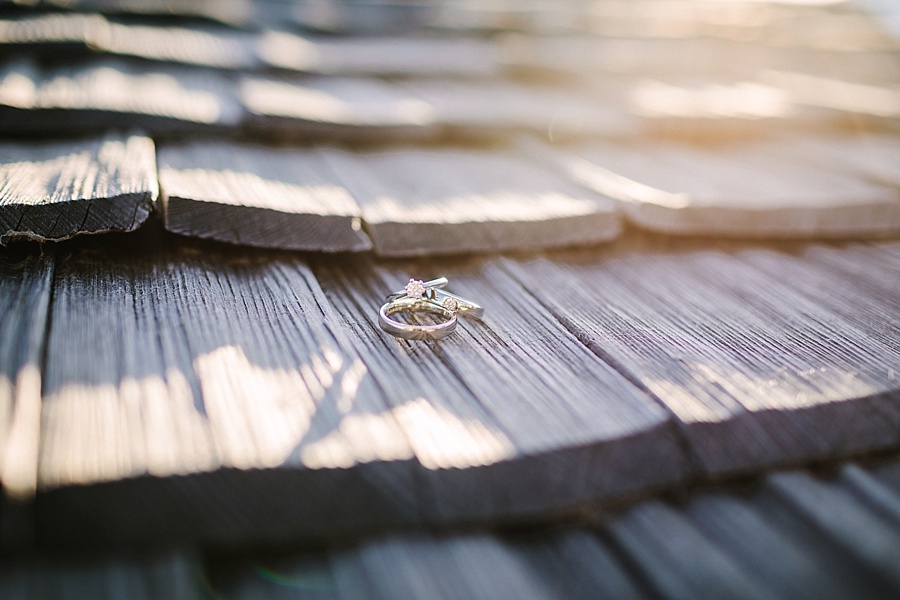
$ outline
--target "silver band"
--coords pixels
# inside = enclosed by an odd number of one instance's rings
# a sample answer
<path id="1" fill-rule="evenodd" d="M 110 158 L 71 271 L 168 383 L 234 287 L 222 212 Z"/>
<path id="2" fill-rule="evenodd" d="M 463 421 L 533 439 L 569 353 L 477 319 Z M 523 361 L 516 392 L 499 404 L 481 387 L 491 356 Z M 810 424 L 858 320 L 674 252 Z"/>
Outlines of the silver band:
<path id="1" fill-rule="evenodd" d="M 438 340 L 452 333 L 457 327 L 457 312 L 430 300 L 407 298 L 397 298 L 384 304 L 379 311 L 379 324 L 383 330 L 397 337 L 413 340 Z M 439 315 L 448 320 L 434 325 L 413 325 L 394 320 L 389 317 L 397 313 L 416 313 L 425 312 Z"/>

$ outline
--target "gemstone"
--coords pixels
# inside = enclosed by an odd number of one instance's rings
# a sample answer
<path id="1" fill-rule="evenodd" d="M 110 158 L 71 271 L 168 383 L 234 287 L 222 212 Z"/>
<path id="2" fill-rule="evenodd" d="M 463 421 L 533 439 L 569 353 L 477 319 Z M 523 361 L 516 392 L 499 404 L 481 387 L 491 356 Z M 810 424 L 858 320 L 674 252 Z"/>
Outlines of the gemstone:
<path id="1" fill-rule="evenodd" d="M 425 288 L 422 280 L 416 280 L 411 278 L 408 283 L 405 287 L 406 294 L 408 298 L 414 299 L 418 300 L 421 299 L 425 292 Z"/>
<path id="2" fill-rule="evenodd" d="M 453 311 L 457 310 L 458 306 L 458 302 L 454 298 L 447 297 L 442 300 L 442 305 L 449 310 Z"/>

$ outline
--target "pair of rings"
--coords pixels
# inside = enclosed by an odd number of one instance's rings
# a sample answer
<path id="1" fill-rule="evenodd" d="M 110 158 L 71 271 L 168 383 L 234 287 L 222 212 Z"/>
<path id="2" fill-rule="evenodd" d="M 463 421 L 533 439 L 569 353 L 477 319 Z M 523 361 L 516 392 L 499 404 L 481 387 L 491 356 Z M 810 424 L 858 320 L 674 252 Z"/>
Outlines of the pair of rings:
<path id="1" fill-rule="evenodd" d="M 452 333 L 457 328 L 457 315 L 481 319 L 485 311 L 481 306 L 442 289 L 449 283 L 446 278 L 442 277 L 427 282 L 411 279 L 404 289 L 388 295 L 385 304 L 379 309 L 379 324 L 383 330 L 396 337 L 413 340 L 438 340 Z M 405 323 L 390 317 L 401 313 L 428 313 L 440 316 L 443 320 L 435 324 L 422 325 Z"/>

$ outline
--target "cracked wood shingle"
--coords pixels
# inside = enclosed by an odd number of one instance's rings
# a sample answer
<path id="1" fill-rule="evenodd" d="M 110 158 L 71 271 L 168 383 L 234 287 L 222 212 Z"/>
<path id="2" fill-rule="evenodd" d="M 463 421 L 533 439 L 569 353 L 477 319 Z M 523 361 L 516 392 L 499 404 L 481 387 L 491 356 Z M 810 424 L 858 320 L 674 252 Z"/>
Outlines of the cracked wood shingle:
<path id="1" fill-rule="evenodd" d="M 371 236 L 377 253 L 388 256 L 484 252 L 593 244 L 611 240 L 619 234 L 618 215 L 612 200 L 578 188 L 553 172 L 508 151 L 490 151 L 467 148 L 399 149 L 353 153 L 336 150 L 322 150 L 328 163 L 361 206 L 366 230 Z"/>
<path id="2" fill-rule="evenodd" d="M 49 241 L 63 240 L 79 234 L 135 230 L 148 218 L 158 194 L 153 140 L 140 135 L 111 135 L 103 138 L 62 142 L 0 143 L 0 242 L 5 243 L 14 239 Z"/>
<path id="3" fill-rule="evenodd" d="M 883 237 L 900 233 L 900 193 L 897 189 L 848 170 L 805 159 L 802 154 L 803 147 L 775 140 L 716 147 L 693 147 L 685 144 L 591 143 L 548 152 L 537 150 L 583 185 L 617 199 L 625 215 L 636 225 L 650 230 L 675 234 L 744 237 L 796 238 Z"/>
<path id="4" fill-rule="evenodd" d="M 769 270 L 777 270 L 778 259 L 788 264 L 775 276 L 751 266 L 754 257 L 710 250 L 669 253 L 661 251 L 606 259 L 588 258 L 568 264 L 537 261 L 526 264 L 507 262 L 507 268 L 584 343 L 638 382 L 675 415 L 701 470 L 712 474 L 744 471 L 792 461 L 826 458 L 890 447 L 900 442 L 900 413 L 896 406 L 900 383 L 895 374 L 900 352 L 896 338 L 870 335 L 870 329 L 889 326 L 897 310 L 896 303 L 884 307 L 879 299 L 851 300 L 845 308 L 838 310 L 839 297 L 820 300 L 820 282 L 787 278 L 792 258 L 771 256 Z M 871 248 L 876 260 L 854 260 L 857 269 L 874 278 L 885 277 L 881 263 L 897 264 L 895 243 Z M 854 304 L 884 322 L 865 325 L 840 313 L 854 310 Z M 897 278 L 882 284 L 898 296 Z M 834 284 L 843 288 L 850 280 Z"/>
<path id="5" fill-rule="evenodd" d="M 164 222 L 167 229 L 180 234 L 252 246 L 332 252 L 369 250 L 372 244 L 361 230 L 361 212 L 357 204 L 314 149 L 289 149 L 210 141 L 164 146 L 159 149 L 159 174 L 163 195 Z"/>

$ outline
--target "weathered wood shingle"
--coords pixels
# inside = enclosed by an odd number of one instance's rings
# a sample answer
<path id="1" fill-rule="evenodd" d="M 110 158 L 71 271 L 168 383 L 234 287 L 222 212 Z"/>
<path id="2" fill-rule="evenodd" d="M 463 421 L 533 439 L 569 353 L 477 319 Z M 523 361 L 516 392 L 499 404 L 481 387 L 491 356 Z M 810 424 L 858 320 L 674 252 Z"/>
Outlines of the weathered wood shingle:
<path id="1" fill-rule="evenodd" d="M 803 146 L 792 147 L 785 139 L 708 148 L 693 147 L 685 144 L 630 144 L 592 143 L 564 149 L 548 158 L 585 186 L 620 200 L 620 206 L 630 220 L 640 227 L 666 233 L 696 235 L 773 238 L 890 236 L 900 232 L 900 190 L 852 172 L 803 159 Z"/>
<path id="2" fill-rule="evenodd" d="M 607 198 L 580 189 L 553 172 L 512 153 L 461 148 L 457 149 L 402 149 L 357 153 L 326 151 L 325 158 L 361 206 L 364 221 L 378 253 L 385 256 L 420 255 L 496 251 L 591 244 L 612 240 L 619 232 L 618 217 L 613 202 Z"/>
<path id="3" fill-rule="evenodd" d="M 153 209 L 158 192 L 153 141 L 144 136 L 110 134 L 102 138 L 48 143 L 0 143 L 0 244 L 19 238 L 42 241 L 66 239 L 79 234 L 135 230 L 147 219 Z"/>
<path id="4" fill-rule="evenodd" d="M 64 132 L 68 135 L 84 132 L 105 132 L 112 128 L 141 128 L 151 133 L 161 134 L 206 132 L 236 127 L 243 117 L 231 81 L 216 72 L 158 65 L 149 66 L 118 60 L 99 60 L 88 63 L 42 68 L 32 61 L 15 59 L 0 66 L 0 134 L 7 136 L 54 136 Z"/>
<path id="5" fill-rule="evenodd" d="M 164 193 L 164 221 L 167 229 L 181 234 L 253 246 L 332 252 L 368 250 L 372 245 L 361 229 L 361 212 L 358 205 L 318 153 L 314 150 L 289 149 L 211 141 L 207 142 L 164 146 L 159 153 L 161 187 Z"/>
<path id="6" fill-rule="evenodd" d="M 649 255 L 567 265 L 542 261 L 524 264 L 508 263 L 509 270 L 544 303 L 548 310 L 600 356 L 620 368 L 662 402 L 684 424 L 683 431 L 703 469 L 712 473 L 735 471 L 775 463 L 870 450 L 877 446 L 888 447 L 898 443 L 896 398 L 900 392 L 894 372 L 900 353 L 896 340 L 872 335 L 852 320 L 838 316 L 842 311 L 817 300 L 818 288 L 803 288 L 799 282 L 781 281 L 788 267 L 776 279 L 727 255 L 705 250 L 689 253 Z M 882 271 L 876 262 L 858 261 L 857 269 L 875 274 Z M 894 247 L 888 243 L 879 253 L 884 261 Z M 896 292 L 896 283 L 887 285 Z"/>
<path id="7" fill-rule="evenodd" d="M 340 77 L 267 77 L 254 75 L 243 78 L 240 83 L 240 97 L 248 116 L 246 127 L 257 134 L 289 139 L 330 138 L 358 141 L 382 142 L 394 139 L 414 139 L 432 136 L 435 131 L 434 110 L 429 104 L 415 97 L 396 85 L 375 79 Z"/>

